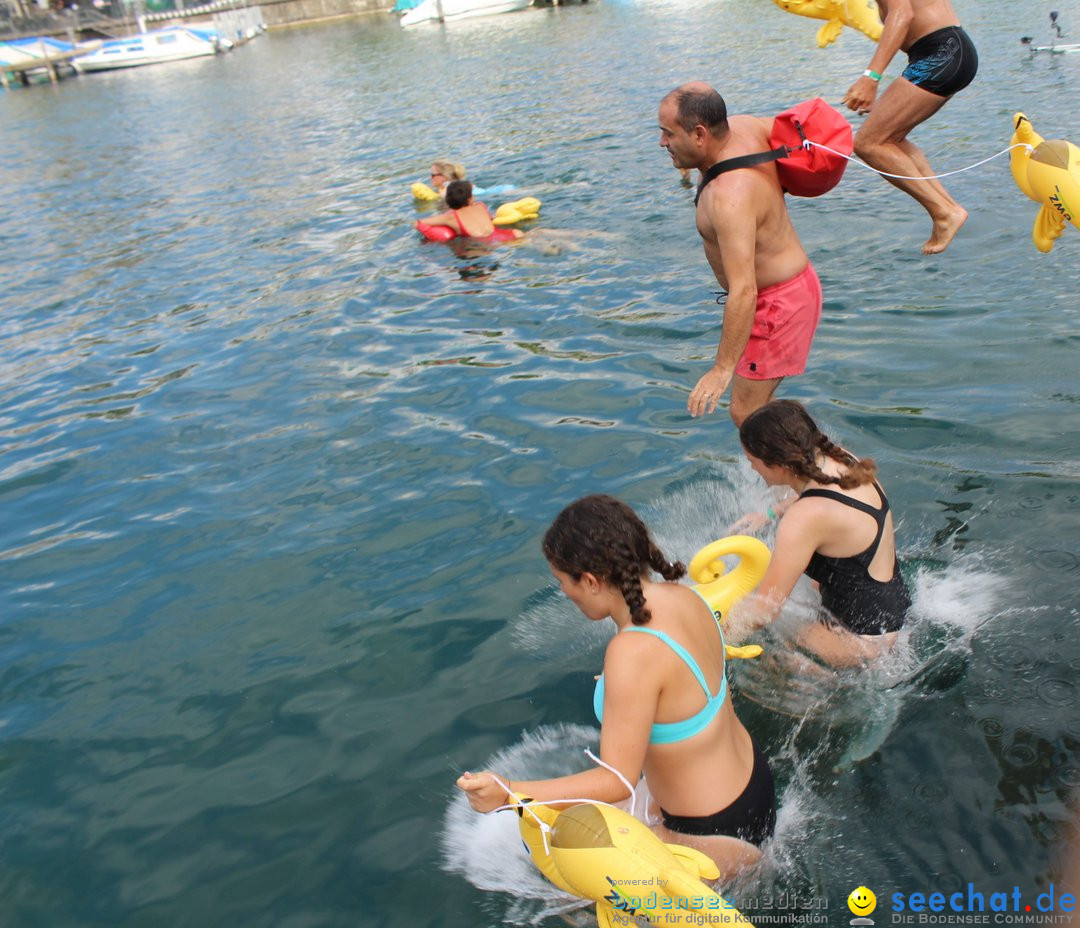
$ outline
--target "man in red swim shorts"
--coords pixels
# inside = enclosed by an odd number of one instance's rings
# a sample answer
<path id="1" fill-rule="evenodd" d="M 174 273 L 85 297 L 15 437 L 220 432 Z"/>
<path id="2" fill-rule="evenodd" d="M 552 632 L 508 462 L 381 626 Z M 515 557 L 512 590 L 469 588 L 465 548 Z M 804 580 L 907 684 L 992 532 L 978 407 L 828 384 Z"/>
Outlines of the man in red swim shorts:
<path id="1" fill-rule="evenodd" d="M 720 285 L 728 292 L 720 340 L 713 367 L 698 381 L 687 402 L 692 416 L 713 412 L 730 384 L 732 388 L 729 412 L 736 425 L 772 398 L 781 379 L 802 373 L 822 308 L 821 285 L 790 221 L 774 161 L 721 174 L 699 189 L 696 220 L 708 261 Z M 697 81 L 677 88 L 662 99 L 659 110 L 660 140 L 676 168 L 697 168 L 704 175 L 718 161 L 769 150 L 773 120 L 743 115 L 728 116 L 723 98 L 709 85 Z"/>

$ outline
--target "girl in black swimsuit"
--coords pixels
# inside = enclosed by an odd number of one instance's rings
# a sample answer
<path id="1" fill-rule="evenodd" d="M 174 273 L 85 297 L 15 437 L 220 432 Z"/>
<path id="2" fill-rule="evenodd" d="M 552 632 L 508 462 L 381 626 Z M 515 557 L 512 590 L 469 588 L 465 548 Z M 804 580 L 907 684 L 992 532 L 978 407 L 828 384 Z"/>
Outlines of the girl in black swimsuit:
<path id="1" fill-rule="evenodd" d="M 803 572 L 818 583 L 827 620 L 804 631 L 804 643 L 833 663 L 856 664 L 877 656 L 893 644 L 911 602 L 896 556 L 893 522 L 886 496 L 876 480 L 876 466 L 871 459 L 858 459 L 822 434 L 804 408 L 796 402 L 781 399 L 763 406 L 745 419 L 739 431 L 743 450 L 756 472 L 772 486 L 789 486 L 797 493 L 783 508 L 771 564 L 755 596 L 735 612 L 728 638 L 737 628 L 745 631 L 772 621 Z"/>

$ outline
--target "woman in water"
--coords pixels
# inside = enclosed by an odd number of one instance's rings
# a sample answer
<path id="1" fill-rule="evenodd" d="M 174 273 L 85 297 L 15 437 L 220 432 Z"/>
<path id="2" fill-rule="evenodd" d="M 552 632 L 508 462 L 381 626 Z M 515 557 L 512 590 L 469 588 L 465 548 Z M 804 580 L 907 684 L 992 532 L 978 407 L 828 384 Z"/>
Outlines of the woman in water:
<path id="1" fill-rule="evenodd" d="M 460 236 L 486 241 L 502 241 L 520 238 L 524 235 L 518 230 L 496 227 L 485 205 L 474 200 L 472 184 L 466 180 L 455 180 L 446 185 L 444 197 L 449 210 L 426 220 L 419 220 L 417 224 L 424 223 L 429 226 L 448 226 Z"/>
<path id="2" fill-rule="evenodd" d="M 464 165 L 444 159 L 438 159 L 432 162 L 430 170 L 430 187 L 442 195 L 447 184 L 453 181 L 466 179 L 466 170 Z"/>
<path id="3" fill-rule="evenodd" d="M 504 776 L 466 772 L 457 782 L 475 810 L 488 813 L 512 801 L 507 788 L 541 802 L 563 799 L 591 799 L 611 803 L 629 798 L 626 783 L 636 784 L 643 772 L 664 824 L 653 827 L 662 840 L 690 845 L 713 857 L 725 879 L 760 857 L 760 845 L 772 834 L 776 821 L 774 784 L 767 760 L 736 716 L 726 686 L 723 636 L 708 604 L 690 587 L 674 582 L 686 573 L 682 563 L 669 563 L 653 542 L 645 525 L 627 505 L 607 495 L 592 495 L 563 509 L 545 535 L 542 549 L 563 592 L 590 621 L 613 620 L 616 631 L 605 652 L 603 672 L 596 685 L 593 707 L 601 723 L 600 756 L 604 765 L 557 779 L 511 782 Z"/>
<path id="4" fill-rule="evenodd" d="M 803 572 L 818 583 L 826 615 L 802 631 L 802 643 L 833 664 L 855 665 L 881 655 L 894 644 L 911 602 L 896 555 L 893 521 L 885 494 L 876 479 L 877 467 L 871 459 L 859 459 L 827 438 L 800 404 L 787 399 L 768 403 L 748 416 L 740 427 L 741 446 L 753 469 L 771 486 L 789 486 L 796 495 L 778 507 L 783 510 L 768 571 L 754 595 L 735 605 L 729 622 L 729 636 L 736 639 L 774 619 Z"/>

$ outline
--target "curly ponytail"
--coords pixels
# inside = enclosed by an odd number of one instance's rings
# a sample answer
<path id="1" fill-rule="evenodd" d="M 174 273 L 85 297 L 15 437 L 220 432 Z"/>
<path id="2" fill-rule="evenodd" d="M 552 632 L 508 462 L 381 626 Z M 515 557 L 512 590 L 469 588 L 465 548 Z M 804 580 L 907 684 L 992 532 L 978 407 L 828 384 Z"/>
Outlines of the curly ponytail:
<path id="1" fill-rule="evenodd" d="M 871 482 L 876 478 L 877 467 L 872 459 L 858 459 L 832 441 L 822 433 L 801 404 L 790 400 L 775 400 L 757 409 L 744 420 L 740 428 L 740 440 L 745 450 L 771 467 L 781 466 L 788 469 L 801 478 L 819 483 L 837 485 L 843 489 L 851 489 Z M 825 474 L 817 464 L 818 452 L 845 466 L 848 470 L 841 478 Z"/>
<path id="2" fill-rule="evenodd" d="M 680 562 L 669 562 L 653 541 L 644 523 L 628 505 L 608 495 L 596 494 L 581 498 L 563 509 L 546 532 L 542 544 L 544 555 L 553 567 L 570 575 L 576 582 L 586 571 L 616 587 L 629 607 L 634 625 L 645 625 L 652 617 L 645 604 L 642 580 L 652 569 L 668 580 L 677 580 L 686 574 L 686 567 Z"/>

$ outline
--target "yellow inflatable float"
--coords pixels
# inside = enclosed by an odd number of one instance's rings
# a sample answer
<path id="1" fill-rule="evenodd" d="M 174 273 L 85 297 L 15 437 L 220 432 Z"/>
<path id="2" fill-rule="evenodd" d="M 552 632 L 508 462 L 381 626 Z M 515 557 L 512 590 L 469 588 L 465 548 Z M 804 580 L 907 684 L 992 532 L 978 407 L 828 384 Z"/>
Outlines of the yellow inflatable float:
<path id="1" fill-rule="evenodd" d="M 769 548 L 757 538 L 745 535 L 734 535 L 717 540 L 698 551 L 690 562 L 688 574 L 695 583 L 694 588 L 708 603 L 719 623 L 723 622 L 727 613 L 736 601 L 754 590 L 764 576 L 771 558 Z M 726 645 L 726 653 L 729 658 L 753 658 L 762 654 L 762 648 L 755 644 L 741 647 Z M 723 557 L 735 555 L 740 559 L 735 567 L 728 573 Z"/>
<path id="2" fill-rule="evenodd" d="M 493 224 L 497 226 L 506 226 L 529 220 L 536 219 L 542 202 L 535 197 L 525 197 L 516 201 L 502 204 L 497 208 L 492 220 Z"/>
<path id="3" fill-rule="evenodd" d="M 824 48 L 836 40 L 845 25 L 862 32 L 875 42 L 879 40 L 883 27 L 875 0 L 774 0 L 777 6 L 788 12 L 812 18 L 826 20 L 825 24 L 817 32 L 817 43 L 819 47 Z"/>
<path id="4" fill-rule="evenodd" d="M 518 809 L 520 833 L 535 865 L 548 880 L 564 891 L 595 902 L 598 928 L 630 924 L 635 915 L 658 925 L 673 926 L 710 924 L 753 927 L 738 910 L 700 880 L 715 879 L 720 875 L 713 861 L 701 852 L 683 846 L 663 843 L 648 827 L 628 813 L 612 806 L 582 801 L 561 810 L 513 794 Z"/>
<path id="5" fill-rule="evenodd" d="M 548 880 L 563 891 L 595 902 L 598 928 L 632 924 L 631 917 L 641 917 L 654 924 L 668 926 L 710 925 L 753 926 L 738 910 L 701 881 L 719 878 L 719 872 L 711 858 L 692 848 L 663 842 L 649 827 L 625 811 L 603 803 L 576 801 L 561 810 L 512 792 L 511 801 L 520 816 L 519 830 L 534 863 Z M 720 623 L 734 603 L 754 589 L 765 574 L 771 556 L 767 545 L 752 536 L 738 535 L 722 538 L 702 548 L 691 561 L 688 573 Z M 763 651 L 758 645 L 738 648 L 727 646 L 727 657 L 756 657 Z M 736 555 L 738 562 L 729 572 L 722 558 Z"/>
<path id="6" fill-rule="evenodd" d="M 1035 245 L 1041 252 L 1048 253 L 1056 240 L 1063 232 L 1067 221 L 1080 229 L 1080 147 L 1061 139 L 1045 140 L 1035 131 L 1024 113 L 1016 113 L 1014 117 L 1014 133 L 1011 140 L 1013 147 L 1010 157 L 1013 178 L 1022 192 L 1041 206 L 1034 223 L 1032 234 Z"/>
<path id="7" fill-rule="evenodd" d="M 422 182 L 416 182 L 411 185 L 411 192 L 415 200 L 423 202 L 433 202 L 440 199 L 440 194 L 428 185 Z"/>

